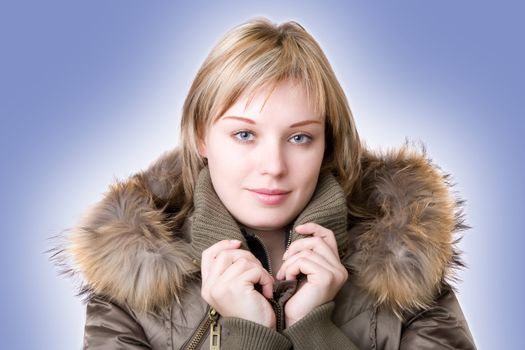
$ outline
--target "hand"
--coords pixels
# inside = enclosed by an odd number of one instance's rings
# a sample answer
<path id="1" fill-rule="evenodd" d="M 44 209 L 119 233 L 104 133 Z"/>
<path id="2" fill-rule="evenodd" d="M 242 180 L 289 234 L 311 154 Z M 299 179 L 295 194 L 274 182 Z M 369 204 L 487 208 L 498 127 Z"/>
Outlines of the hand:
<path id="1" fill-rule="evenodd" d="M 202 280 L 201 297 L 221 315 L 225 317 L 238 317 L 258 323 L 270 328 L 275 328 L 276 321 L 274 310 L 266 298 L 273 297 L 273 278 L 264 268 L 259 261 L 251 252 L 240 249 L 240 241 L 233 241 L 223 240 L 203 251 L 201 264 Z M 255 289 L 254 284 L 260 284 L 262 288 L 262 294 Z"/>
<path id="2" fill-rule="evenodd" d="M 315 223 L 308 223 L 296 227 L 296 232 L 303 235 L 313 235 L 310 237 L 298 240 L 291 244 L 283 257 L 284 261 L 276 276 L 279 280 L 287 280 L 296 279 L 300 273 L 306 275 L 306 280 L 300 285 L 298 290 L 290 300 L 285 304 L 286 328 L 290 326 L 299 320 L 316 307 L 332 300 L 348 278 L 348 273 L 346 269 L 341 263 L 338 253 L 337 244 L 333 232 Z"/>

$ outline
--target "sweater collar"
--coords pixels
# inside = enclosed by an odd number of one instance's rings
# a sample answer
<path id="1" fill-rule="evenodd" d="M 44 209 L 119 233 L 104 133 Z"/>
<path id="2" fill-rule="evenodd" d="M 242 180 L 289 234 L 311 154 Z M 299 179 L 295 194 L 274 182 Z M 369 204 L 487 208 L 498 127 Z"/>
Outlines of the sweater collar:
<path id="1" fill-rule="evenodd" d="M 191 219 L 191 236 L 192 254 L 195 260 L 199 265 L 203 250 L 222 240 L 240 240 L 242 249 L 248 249 L 247 243 L 239 225 L 225 207 L 218 197 L 213 187 L 208 167 L 204 167 L 199 174 L 194 193 L 194 212 Z M 347 211 L 344 193 L 334 176 L 328 173 L 320 174 L 316 188 L 308 204 L 293 222 L 291 235 L 292 242 L 303 237 L 295 232 L 295 227 L 304 223 L 314 222 L 334 232 L 340 255 L 344 254 L 347 248 L 349 239 L 347 232 Z"/>

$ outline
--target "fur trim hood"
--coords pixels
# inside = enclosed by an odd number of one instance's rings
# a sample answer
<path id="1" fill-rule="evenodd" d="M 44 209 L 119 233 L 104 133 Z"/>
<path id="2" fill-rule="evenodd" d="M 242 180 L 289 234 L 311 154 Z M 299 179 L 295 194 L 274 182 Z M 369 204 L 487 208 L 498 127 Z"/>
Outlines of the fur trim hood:
<path id="1" fill-rule="evenodd" d="M 365 152 L 362 158 L 362 171 L 354 192 L 347 200 L 349 207 L 356 208 L 348 218 L 347 249 L 341 261 L 352 271 L 353 282 L 365 290 L 376 303 L 386 306 L 399 316 L 429 305 L 443 286 L 453 280 L 455 269 L 463 266 L 455 246 L 459 239 L 456 234 L 468 227 L 463 224 L 462 202 L 453 195 L 449 175 L 445 174 L 427 158 L 424 151 L 415 151 L 405 146 L 399 149 L 381 153 Z M 80 222 L 63 236 L 53 252 L 52 258 L 65 274 L 80 277 L 81 293 L 104 295 L 117 302 L 127 304 L 138 311 L 150 311 L 166 305 L 181 294 L 188 279 L 196 277 L 200 265 L 192 253 L 191 243 L 181 230 L 174 229 L 169 219 L 176 211 L 178 196 L 173 190 L 180 179 L 181 169 L 179 150 L 175 149 L 163 155 L 147 169 L 123 181 L 114 182 L 101 200 L 88 210 Z"/>

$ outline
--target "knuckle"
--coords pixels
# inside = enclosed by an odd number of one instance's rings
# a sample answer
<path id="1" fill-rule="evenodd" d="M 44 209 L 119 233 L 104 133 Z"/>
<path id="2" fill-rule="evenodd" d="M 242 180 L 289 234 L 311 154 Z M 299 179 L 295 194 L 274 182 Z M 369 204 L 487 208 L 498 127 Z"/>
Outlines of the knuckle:
<path id="1" fill-rule="evenodd" d="M 312 243 L 316 245 L 316 246 L 320 244 L 323 244 L 324 241 L 323 240 L 321 237 L 312 237 L 311 240 L 312 238 Z"/>
<path id="2" fill-rule="evenodd" d="M 308 249 L 309 250 L 305 250 L 301 252 L 301 255 L 304 257 L 309 257 L 313 255 L 315 253 L 312 250 Z"/>
<path id="3" fill-rule="evenodd" d="M 245 268 L 250 265 L 250 261 L 245 258 L 240 258 L 234 263 L 237 265 L 242 268 Z"/>
<path id="4" fill-rule="evenodd" d="M 343 283 L 347 280 L 348 276 L 348 271 L 347 273 L 346 269 L 343 268 L 341 269 L 336 270 L 335 274 L 336 280 L 339 283 Z"/>
<path id="5" fill-rule="evenodd" d="M 300 257 L 298 257 L 297 262 L 300 265 L 305 263 L 309 260 L 306 257 L 302 256 Z"/>
<path id="6" fill-rule="evenodd" d="M 344 277 L 341 272 L 337 271 L 333 274 L 333 282 L 337 284 L 340 284 L 344 281 Z"/>
<path id="7" fill-rule="evenodd" d="M 249 253 L 245 251 L 244 251 L 239 255 L 239 259 L 241 259 L 245 261 L 255 263 L 259 262 L 259 260 Z"/>
<path id="8" fill-rule="evenodd" d="M 224 251 L 221 251 L 221 252 L 217 254 L 216 259 L 217 262 L 220 263 L 224 263 L 229 259 L 229 255 L 228 252 Z"/>
<path id="9" fill-rule="evenodd" d="M 258 267 L 254 266 L 253 266 L 249 268 L 248 267 L 247 272 L 252 273 L 259 273 L 260 271 L 260 269 Z"/>
<path id="10" fill-rule="evenodd" d="M 320 231 L 322 231 L 324 233 L 332 233 L 332 232 L 329 228 L 319 225 L 318 226 Z"/>

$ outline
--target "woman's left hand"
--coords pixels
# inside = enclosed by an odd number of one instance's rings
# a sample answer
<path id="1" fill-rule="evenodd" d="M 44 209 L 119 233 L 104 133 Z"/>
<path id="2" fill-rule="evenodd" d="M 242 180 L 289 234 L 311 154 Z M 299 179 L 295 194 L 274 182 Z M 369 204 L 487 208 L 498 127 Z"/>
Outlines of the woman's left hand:
<path id="1" fill-rule="evenodd" d="M 299 320 L 316 307 L 332 300 L 348 278 L 348 273 L 346 269 L 341 263 L 335 238 L 332 231 L 314 223 L 308 223 L 296 227 L 296 233 L 313 236 L 298 240 L 291 244 L 283 257 L 284 261 L 276 276 L 278 280 L 295 280 L 300 273 L 306 275 L 305 281 L 300 285 L 298 290 L 290 300 L 285 304 L 286 328 L 290 326 Z"/>

